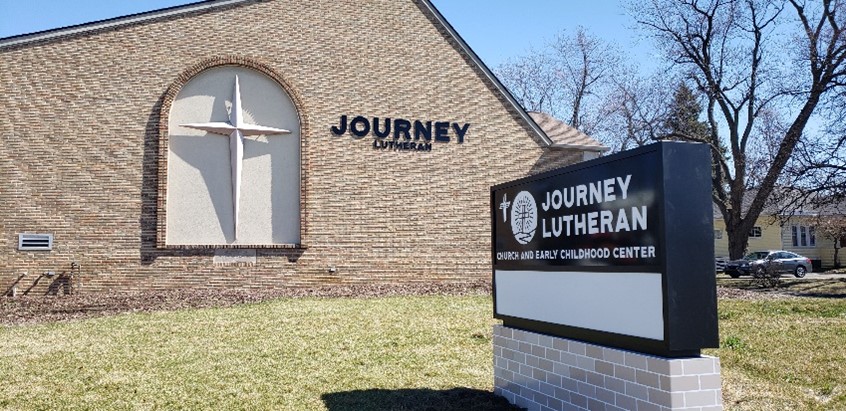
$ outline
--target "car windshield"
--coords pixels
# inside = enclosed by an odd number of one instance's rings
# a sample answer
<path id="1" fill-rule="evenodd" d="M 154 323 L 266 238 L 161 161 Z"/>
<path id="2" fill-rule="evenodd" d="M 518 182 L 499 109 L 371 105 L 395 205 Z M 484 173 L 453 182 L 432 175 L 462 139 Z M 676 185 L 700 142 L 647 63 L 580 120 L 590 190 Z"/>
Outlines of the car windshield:
<path id="1" fill-rule="evenodd" d="M 744 259 L 749 261 L 753 261 L 763 259 L 765 259 L 769 253 L 770 252 L 754 252 L 745 256 Z"/>

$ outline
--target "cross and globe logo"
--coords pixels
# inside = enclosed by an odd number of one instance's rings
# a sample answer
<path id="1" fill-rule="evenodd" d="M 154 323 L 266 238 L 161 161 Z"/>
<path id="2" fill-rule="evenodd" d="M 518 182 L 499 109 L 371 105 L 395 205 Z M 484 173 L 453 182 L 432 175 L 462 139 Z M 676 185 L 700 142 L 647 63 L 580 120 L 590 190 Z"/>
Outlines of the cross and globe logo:
<path id="1" fill-rule="evenodd" d="M 537 229 L 538 219 L 538 212 L 536 203 L 534 198 L 528 191 L 520 191 L 513 200 L 509 202 L 506 195 L 503 196 L 503 201 L 500 206 L 503 211 L 503 218 L 507 221 L 507 209 L 511 207 L 511 224 L 512 232 L 515 238 L 519 243 L 524 245 L 529 243 L 533 238 Z"/>

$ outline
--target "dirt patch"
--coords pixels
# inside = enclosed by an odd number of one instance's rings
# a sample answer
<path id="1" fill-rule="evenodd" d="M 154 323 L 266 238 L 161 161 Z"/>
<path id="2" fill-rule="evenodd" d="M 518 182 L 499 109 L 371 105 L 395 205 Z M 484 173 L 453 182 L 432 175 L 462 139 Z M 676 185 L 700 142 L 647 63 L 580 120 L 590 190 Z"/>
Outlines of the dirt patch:
<path id="1" fill-rule="evenodd" d="M 775 290 L 769 289 L 744 289 L 738 288 L 717 286 L 717 293 L 718 299 L 730 299 L 753 300 L 769 300 L 780 299 L 799 298 L 798 296 Z"/>
<path id="2" fill-rule="evenodd" d="M 87 294 L 60 296 L 34 296 L 0 297 L 0 325 L 17 325 L 82 319 L 112 315 L 129 312 L 146 312 L 195 308 L 227 307 L 239 304 L 252 303 L 281 298 L 302 298 L 306 297 L 329 298 L 352 297 L 369 298 L 392 296 L 441 295 L 490 295 L 491 289 L 489 280 L 469 283 L 425 284 L 384 284 L 337 286 L 318 288 L 296 288 L 273 290 L 217 290 L 195 289 L 139 292 L 135 293 L 109 294 Z"/>
<path id="3" fill-rule="evenodd" d="M 316 288 L 296 288 L 273 290 L 218 290 L 196 289 L 157 291 L 115 294 L 88 294 L 61 296 L 34 296 L 0 297 L 0 325 L 17 325 L 83 319 L 132 312 L 147 312 L 197 308 L 227 307 L 239 304 L 254 303 L 281 298 L 341 298 L 348 297 L 371 298 L 391 296 L 442 295 L 491 295 L 491 286 L 488 280 L 468 283 L 426 284 L 382 284 L 339 286 Z M 768 290 L 751 290 L 717 286 L 717 298 L 753 300 L 799 298 L 784 292 Z"/>

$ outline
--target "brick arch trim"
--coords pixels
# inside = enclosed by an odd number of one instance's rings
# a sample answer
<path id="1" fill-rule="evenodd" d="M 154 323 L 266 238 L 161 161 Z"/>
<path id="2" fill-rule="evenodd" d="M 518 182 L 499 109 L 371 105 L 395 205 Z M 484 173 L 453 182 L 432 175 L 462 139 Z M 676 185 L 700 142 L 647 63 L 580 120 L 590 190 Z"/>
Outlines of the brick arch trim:
<path id="1" fill-rule="evenodd" d="M 156 247 L 161 249 L 232 248 L 306 248 L 307 225 L 306 190 L 304 190 L 307 170 L 306 157 L 306 137 L 310 129 L 304 103 L 299 92 L 278 72 L 269 65 L 253 58 L 241 56 L 219 56 L 203 60 L 191 66 L 179 74 L 162 97 L 159 111 L 158 140 L 158 171 Z M 222 66 L 237 66 L 251 69 L 260 72 L 275 81 L 290 97 L 296 109 L 300 125 L 300 244 L 270 245 L 262 247 L 250 246 L 193 245 L 187 246 L 167 246 L 166 241 L 167 180 L 169 141 L 169 115 L 176 97 L 185 85 L 196 76 L 209 69 L 216 68 Z"/>

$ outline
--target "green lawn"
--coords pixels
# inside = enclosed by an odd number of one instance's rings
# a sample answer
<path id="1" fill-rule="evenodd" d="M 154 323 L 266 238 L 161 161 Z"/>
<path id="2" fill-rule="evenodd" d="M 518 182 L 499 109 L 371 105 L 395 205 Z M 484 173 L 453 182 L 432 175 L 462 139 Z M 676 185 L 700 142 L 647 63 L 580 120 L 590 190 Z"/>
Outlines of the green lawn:
<path id="1" fill-rule="evenodd" d="M 491 302 L 489 296 L 439 297 L 428 296 L 363 299 L 287 299 L 228 308 L 121 315 L 81 321 L 0 328 L 0 409 L 235 409 L 346 410 L 509 410 L 506 404 L 492 396 L 491 333 Z M 724 299 L 719 302 L 721 348 L 705 352 L 721 357 L 726 410 L 846 410 L 846 298 L 802 298 L 758 301 Z"/>
<path id="2" fill-rule="evenodd" d="M 772 289 L 763 289 L 751 279 L 733 280 L 724 275 L 718 275 L 717 284 L 723 287 L 755 291 L 766 298 L 761 300 L 720 299 L 719 306 L 721 349 L 705 352 L 720 357 L 722 368 L 724 405 L 727 410 L 846 410 L 846 279 L 809 279 L 799 280 L 783 275 L 780 284 Z M 780 293 L 790 295 L 795 298 L 779 298 Z"/>
<path id="3" fill-rule="evenodd" d="M 2 328 L 0 334 L 0 409 L 278 409 L 301 410 L 410 409 L 460 409 L 497 410 L 507 404 L 492 396 L 491 313 L 489 297 L 409 297 L 372 299 L 289 299 L 223 309 L 209 309 L 124 315 L 76 322 Z"/>
<path id="4" fill-rule="evenodd" d="M 724 407 L 729 410 L 846 410 L 846 299 L 816 298 L 789 299 L 756 301 L 740 300 L 720 300 L 719 307 L 721 345 L 720 350 L 706 350 L 707 354 L 719 356 L 722 368 Z"/>

